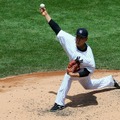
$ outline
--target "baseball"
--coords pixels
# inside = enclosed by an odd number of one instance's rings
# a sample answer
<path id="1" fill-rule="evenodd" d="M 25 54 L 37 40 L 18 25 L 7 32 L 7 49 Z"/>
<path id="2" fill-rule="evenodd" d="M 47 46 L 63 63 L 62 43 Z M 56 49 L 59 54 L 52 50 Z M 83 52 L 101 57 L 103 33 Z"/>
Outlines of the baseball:
<path id="1" fill-rule="evenodd" d="M 41 3 L 43 4 L 40 4 L 40 8 L 45 8 L 45 4 Z"/>

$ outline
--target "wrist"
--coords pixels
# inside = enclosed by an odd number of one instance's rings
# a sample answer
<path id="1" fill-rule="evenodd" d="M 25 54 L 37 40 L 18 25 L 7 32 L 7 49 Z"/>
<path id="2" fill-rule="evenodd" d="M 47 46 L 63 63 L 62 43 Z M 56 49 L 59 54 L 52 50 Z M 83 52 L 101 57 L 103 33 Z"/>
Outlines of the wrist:
<path id="1" fill-rule="evenodd" d="M 74 73 L 72 72 L 67 73 L 72 77 L 80 77 L 79 73 L 77 72 Z"/>
<path id="2" fill-rule="evenodd" d="M 51 19 L 50 15 L 47 13 L 45 15 L 46 20 L 49 22 Z"/>

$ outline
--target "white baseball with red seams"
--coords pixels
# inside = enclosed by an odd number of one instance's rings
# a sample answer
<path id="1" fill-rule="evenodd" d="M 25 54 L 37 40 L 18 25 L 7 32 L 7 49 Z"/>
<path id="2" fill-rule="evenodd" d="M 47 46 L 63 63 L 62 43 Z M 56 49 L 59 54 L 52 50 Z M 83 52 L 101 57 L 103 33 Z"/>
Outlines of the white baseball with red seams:
<path id="1" fill-rule="evenodd" d="M 40 8 L 45 8 L 45 4 L 41 3 L 43 4 L 40 4 Z"/>

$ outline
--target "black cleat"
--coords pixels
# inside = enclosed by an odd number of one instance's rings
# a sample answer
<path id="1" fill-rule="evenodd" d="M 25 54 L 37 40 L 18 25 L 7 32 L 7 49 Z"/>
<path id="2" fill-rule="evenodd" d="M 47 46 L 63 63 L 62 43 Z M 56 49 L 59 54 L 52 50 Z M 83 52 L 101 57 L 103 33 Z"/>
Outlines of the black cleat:
<path id="1" fill-rule="evenodd" d="M 64 109 L 65 107 L 57 104 L 56 102 L 54 105 L 50 110 L 50 112 L 55 112 L 55 111 Z"/>
<path id="2" fill-rule="evenodd" d="M 115 88 L 120 89 L 120 85 L 117 81 L 116 83 L 116 80 L 114 80 L 114 87 L 117 87 Z"/>

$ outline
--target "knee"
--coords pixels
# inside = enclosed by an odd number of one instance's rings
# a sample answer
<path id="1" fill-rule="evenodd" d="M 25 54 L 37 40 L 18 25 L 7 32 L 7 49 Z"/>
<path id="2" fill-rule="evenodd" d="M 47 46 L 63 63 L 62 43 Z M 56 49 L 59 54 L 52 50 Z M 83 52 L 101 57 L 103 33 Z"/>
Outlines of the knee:
<path id="1" fill-rule="evenodd" d="M 85 87 L 83 88 L 87 90 L 89 90 L 93 88 Z"/>
<path id="2" fill-rule="evenodd" d="M 90 85 L 86 85 L 88 86 L 84 86 L 83 85 L 84 89 L 89 90 L 94 89 L 94 86 Z"/>

